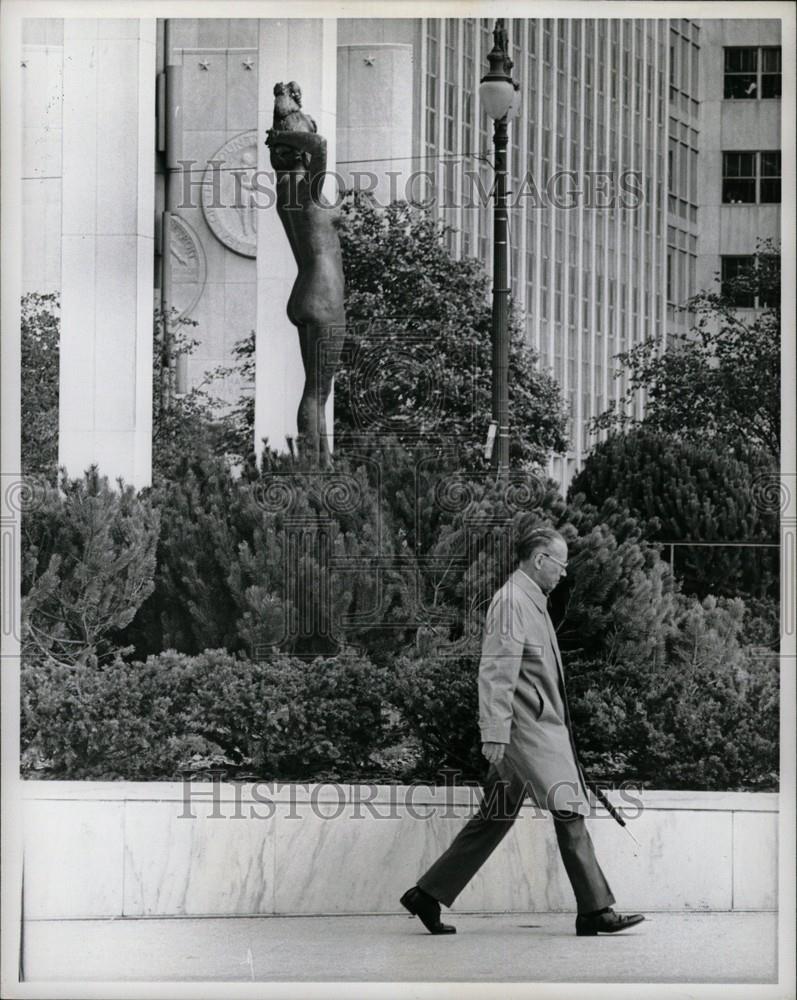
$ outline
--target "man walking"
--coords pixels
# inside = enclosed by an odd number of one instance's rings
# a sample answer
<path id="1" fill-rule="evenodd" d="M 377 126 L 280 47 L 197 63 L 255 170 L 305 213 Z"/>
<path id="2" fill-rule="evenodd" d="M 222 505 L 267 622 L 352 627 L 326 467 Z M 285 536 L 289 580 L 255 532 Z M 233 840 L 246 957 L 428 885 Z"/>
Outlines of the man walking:
<path id="1" fill-rule="evenodd" d="M 526 796 L 553 815 L 559 851 L 577 901 L 576 934 L 583 936 L 622 931 L 644 921 L 642 914 L 619 915 L 611 908 L 615 900 L 597 860 L 584 818 L 590 811 L 590 803 L 574 746 L 558 643 L 547 610 L 547 597 L 567 571 L 567 544 L 554 529 L 534 527 L 534 515 L 528 514 L 519 522 L 515 545 L 518 567 L 492 598 L 486 617 L 479 673 L 479 719 L 483 753 L 490 765 L 479 810 L 430 869 L 401 898 L 402 905 L 421 920 L 432 934 L 455 933 L 455 928 L 440 921 L 440 904 L 450 905 L 506 835 Z"/>

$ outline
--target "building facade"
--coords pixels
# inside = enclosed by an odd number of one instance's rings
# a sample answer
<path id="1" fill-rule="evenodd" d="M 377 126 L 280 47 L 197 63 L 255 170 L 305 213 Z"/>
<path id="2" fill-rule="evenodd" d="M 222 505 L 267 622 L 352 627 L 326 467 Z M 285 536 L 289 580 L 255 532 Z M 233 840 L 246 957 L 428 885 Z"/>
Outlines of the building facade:
<path id="1" fill-rule="evenodd" d="M 552 459 L 550 473 L 565 487 L 592 445 L 587 423 L 626 390 L 624 377 L 616 378 L 613 357 L 648 336 L 665 333 L 666 201 L 668 21 L 647 19 L 539 19 L 508 21 L 514 76 L 521 90 L 520 112 L 510 126 L 510 270 L 513 301 L 524 319 L 527 341 L 560 385 L 570 411 L 570 452 Z M 493 44 L 490 20 L 426 21 L 422 50 L 422 75 L 425 80 L 425 113 L 419 125 L 422 148 L 436 166 L 441 217 L 458 231 L 450 239 L 454 250 L 490 260 L 492 219 L 489 202 L 471 207 L 463 169 L 449 182 L 449 158 L 457 151 L 468 153 L 467 165 L 478 172 L 478 191 L 489 190 L 492 123 L 479 106 L 478 84 Z"/>
<path id="2" fill-rule="evenodd" d="M 698 243 L 697 287 L 708 287 L 718 276 L 731 276 L 754 256 L 759 240 L 781 241 L 781 99 L 782 59 L 780 22 L 769 20 L 749 21 L 732 19 L 701 22 L 701 32 L 705 41 L 700 91 L 701 137 L 698 176 L 700 227 Z M 757 303 L 747 303 L 744 307 L 753 308 Z"/>
<path id="3" fill-rule="evenodd" d="M 426 202 L 450 228 L 446 237 L 454 254 L 476 256 L 489 268 L 492 255 L 492 123 L 480 107 L 479 86 L 493 42 L 493 21 L 473 18 L 323 19 L 28 20 L 24 25 L 25 145 L 23 170 L 25 290 L 62 292 L 61 459 L 77 472 L 90 459 L 141 484 L 147 481 L 147 413 L 151 411 L 152 308 L 167 302 L 189 321 L 198 348 L 177 365 L 177 391 L 201 384 L 208 371 L 230 361 L 233 344 L 254 329 L 257 343 L 256 435 L 281 448 L 292 434 L 302 375 L 297 339 L 283 312 L 295 267 L 273 206 L 256 199 L 254 177 L 271 170 L 262 138 L 271 123 L 272 83 L 296 78 L 329 146 L 328 168 L 347 186 L 369 186 L 379 200 L 405 196 Z M 507 20 L 514 77 L 520 85 L 520 110 L 510 123 L 510 267 L 512 295 L 530 346 L 559 383 L 570 410 L 570 451 L 552 459 L 549 471 L 565 488 L 594 443 L 588 421 L 622 397 L 627 384 L 613 357 L 647 338 L 687 332 L 690 316 L 680 308 L 694 292 L 733 272 L 754 254 L 758 237 L 780 238 L 780 22 L 776 20 L 558 19 Z"/>
<path id="4" fill-rule="evenodd" d="M 595 442 L 589 421 L 622 398 L 628 383 L 614 356 L 649 338 L 688 333 L 693 316 L 683 306 L 697 292 L 750 262 L 759 239 L 780 240 L 781 30 L 778 20 L 596 19 L 508 20 L 514 76 L 521 89 L 521 108 L 510 129 L 510 270 L 513 300 L 524 319 L 528 342 L 558 382 L 569 405 L 571 450 L 552 459 L 549 471 L 565 488 Z M 479 106 L 478 86 L 493 42 L 491 20 L 465 19 L 424 20 L 415 43 L 420 62 L 415 98 L 421 105 L 414 156 L 434 178 L 434 203 L 440 218 L 453 227 L 448 239 L 453 251 L 491 261 L 493 216 L 481 193 L 491 188 L 491 122 Z M 644 396 L 638 397 L 636 417 L 644 412 Z"/>

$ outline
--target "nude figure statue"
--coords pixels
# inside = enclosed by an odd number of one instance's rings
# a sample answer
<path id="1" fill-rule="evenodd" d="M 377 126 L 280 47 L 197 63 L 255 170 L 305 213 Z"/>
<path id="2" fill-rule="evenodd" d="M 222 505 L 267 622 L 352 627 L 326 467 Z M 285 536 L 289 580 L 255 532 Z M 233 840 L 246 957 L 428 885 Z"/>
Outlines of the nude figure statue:
<path id="1" fill-rule="evenodd" d="M 326 169 L 326 140 L 318 134 L 315 122 L 301 110 L 301 90 L 295 82 L 275 84 L 274 126 L 268 130 L 266 141 L 276 176 L 278 214 L 285 230 L 298 268 L 298 274 L 287 304 L 288 319 L 297 327 L 305 375 L 305 382 L 297 416 L 299 454 L 307 454 L 313 463 L 323 468 L 331 465 L 325 413 L 345 329 L 344 286 L 341 249 L 337 229 L 338 211 L 320 194 Z"/>

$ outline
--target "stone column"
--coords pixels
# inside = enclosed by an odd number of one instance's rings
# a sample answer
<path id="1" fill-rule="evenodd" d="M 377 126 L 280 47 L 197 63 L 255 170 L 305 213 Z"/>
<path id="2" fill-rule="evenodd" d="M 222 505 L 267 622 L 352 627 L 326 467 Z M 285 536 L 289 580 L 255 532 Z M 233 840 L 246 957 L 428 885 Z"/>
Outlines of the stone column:
<path id="1" fill-rule="evenodd" d="M 61 243 L 61 174 L 63 63 L 63 19 L 24 18 L 22 22 L 23 34 L 23 67 L 22 78 L 23 96 L 22 127 L 23 136 L 22 193 L 23 216 L 22 235 L 22 267 L 23 293 L 51 293 L 60 291 Z"/>
<path id="2" fill-rule="evenodd" d="M 261 19 L 259 23 L 258 94 L 258 167 L 263 186 L 267 186 L 272 196 L 261 195 L 257 237 L 257 310 L 255 398 L 255 449 L 258 459 L 262 452 L 262 438 L 267 437 L 269 446 L 279 451 L 287 451 L 287 437 L 297 438 L 297 407 L 305 381 L 297 330 L 287 319 L 286 306 L 297 273 L 296 264 L 276 210 L 273 195 L 275 189 L 268 151 L 264 144 L 267 129 L 272 125 L 274 83 L 296 80 L 302 88 L 303 108 L 317 123 L 319 132 L 327 139 L 327 171 L 332 175 L 336 162 L 336 23 L 334 19 Z M 323 191 L 331 201 L 337 196 L 334 177 L 330 176 Z M 327 424 L 332 429 L 333 400 L 331 395 L 327 407 Z"/>
<path id="3" fill-rule="evenodd" d="M 119 476 L 139 489 L 149 484 L 151 473 L 155 117 L 156 21 L 148 19 L 64 19 L 63 140 L 59 461 L 76 478 L 92 463 L 112 479 Z"/>

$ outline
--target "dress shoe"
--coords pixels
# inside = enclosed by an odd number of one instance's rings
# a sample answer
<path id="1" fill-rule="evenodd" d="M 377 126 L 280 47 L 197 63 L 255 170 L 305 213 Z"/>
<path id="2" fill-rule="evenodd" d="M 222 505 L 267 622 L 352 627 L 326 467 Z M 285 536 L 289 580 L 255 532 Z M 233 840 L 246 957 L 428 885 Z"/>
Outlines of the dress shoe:
<path id="1" fill-rule="evenodd" d="M 399 902 L 413 915 L 418 916 L 428 931 L 432 934 L 451 934 L 456 933 L 456 927 L 441 922 L 440 917 L 441 910 L 439 902 L 420 888 L 416 886 L 404 893 Z"/>
<path id="2" fill-rule="evenodd" d="M 594 936 L 600 933 L 615 933 L 619 931 L 623 931 L 640 923 L 646 918 L 641 914 L 622 915 L 615 913 L 614 909 L 609 908 L 596 914 L 578 915 L 576 919 L 576 936 Z"/>

